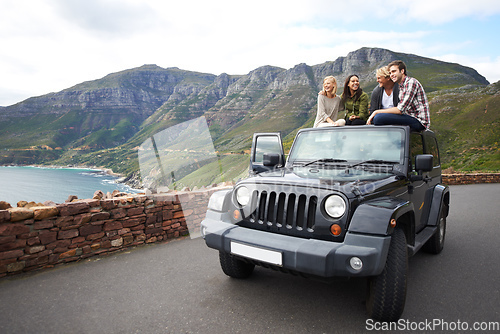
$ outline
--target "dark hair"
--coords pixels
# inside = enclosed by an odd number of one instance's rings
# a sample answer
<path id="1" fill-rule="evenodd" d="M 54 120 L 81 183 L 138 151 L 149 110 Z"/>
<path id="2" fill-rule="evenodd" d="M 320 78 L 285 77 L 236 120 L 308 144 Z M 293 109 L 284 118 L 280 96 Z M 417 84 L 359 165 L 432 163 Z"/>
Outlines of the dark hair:
<path id="1" fill-rule="evenodd" d="M 402 71 L 404 70 L 404 74 L 407 75 L 407 70 L 406 66 L 404 62 L 400 60 L 395 60 L 388 64 L 388 68 L 392 67 L 393 66 L 398 66 L 399 70 Z"/>
<path id="2" fill-rule="evenodd" d="M 350 91 L 348 85 L 352 77 L 357 77 L 359 81 L 359 76 L 355 74 L 351 74 L 353 75 L 350 75 L 346 78 L 342 95 L 342 103 L 345 103 L 350 96 L 351 96 Z M 356 92 L 354 96 L 354 101 L 352 102 L 356 102 L 363 92 L 361 88 L 362 87 L 359 87 Z"/>

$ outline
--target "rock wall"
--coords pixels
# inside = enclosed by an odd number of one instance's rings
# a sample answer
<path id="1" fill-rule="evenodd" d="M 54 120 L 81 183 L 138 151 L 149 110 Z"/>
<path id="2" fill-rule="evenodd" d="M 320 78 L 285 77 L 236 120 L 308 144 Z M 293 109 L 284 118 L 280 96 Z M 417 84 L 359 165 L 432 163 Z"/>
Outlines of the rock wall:
<path id="1" fill-rule="evenodd" d="M 474 183 L 500 183 L 500 173 L 482 173 L 460 174 L 443 174 L 442 178 L 444 184 L 451 185 L 476 184 Z"/>
<path id="2" fill-rule="evenodd" d="M 111 253 L 139 245 L 169 240 L 183 236 L 199 234 L 199 225 L 204 217 L 210 195 L 221 187 L 194 191 L 147 195 L 131 195 L 104 200 L 90 199 L 50 206 L 19 207 L 0 210 L 0 277 L 50 267 L 62 263 L 76 261 L 98 255 Z"/>
<path id="3" fill-rule="evenodd" d="M 43 206 L 7 208 L 0 207 L 0 277 L 54 266 L 58 264 L 76 261 L 98 255 L 111 253 L 140 245 L 164 241 L 188 235 L 195 236 L 199 235 L 199 226 L 205 215 L 208 201 L 212 193 L 225 187 L 173 193 L 144 195 L 131 195 L 109 199 L 88 199 L 51 206 Z M 450 185 L 481 183 L 500 183 L 500 173 L 475 173 L 473 174 L 443 174 L 443 183 Z"/>

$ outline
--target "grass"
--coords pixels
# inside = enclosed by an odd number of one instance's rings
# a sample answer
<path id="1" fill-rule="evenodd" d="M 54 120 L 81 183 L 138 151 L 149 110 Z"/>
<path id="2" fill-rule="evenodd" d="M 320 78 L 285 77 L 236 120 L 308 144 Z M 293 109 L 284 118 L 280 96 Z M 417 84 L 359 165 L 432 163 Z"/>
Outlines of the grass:
<path id="1" fill-rule="evenodd" d="M 286 70 L 277 68 L 258 68 L 250 76 L 237 76 L 239 89 L 219 100 L 206 91 L 207 87 L 215 87 L 214 75 L 171 69 L 164 69 L 151 65 L 142 67 L 111 74 L 101 79 L 82 83 L 64 91 L 62 100 L 56 100 L 62 105 L 74 105 L 75 92 L 82 93 L 120 88 L 134 90 L 141 89 L 154 98 L 162 96 L 165 83 L 157 82 L 152 86 L 143 86 L 143 81 L 152 76 L 167 74 L 169 79 L 176 83 L 178 100 L 173 98 L 154 110 L 148 118 L 128 109 L 104 109 L 73 107 L 63 112 L 55 105 L 38 105 L 36 97 L 25 101 L 23 107 L 37 111 L 13 118 L 3 117 L 0 123 L 0 142 L 5 150 L 1 151 L 0 163 L 26 163 L 81 164 L 105 167 L 124 174 L 138 172 L 137 147 L 156 133 L 186 120 L 205 115 L 210 125 L 210 133 L 221 159 L 201 167 L 199 171 L 186 170 L 182 175 L 182 184 L 215 183 L 244 175 L 248 168 L 248 156 L 242 155 L 250 149 L 253 134 L 257 132 L 281 132 L 285 152 L 289 151 L 296 133 L 300 128 L 311 127 L 316 113 L 316 98 L 319 79 L 314 77 L 313 66 L 296 73 L 287 87 L 272 84 L 276 77 L 287 74 Z M 462 66 L 405 54 L 394 54 L 408 64 L 410 75 L 416 77 L 424 86 L 431 104 L 431 128 L 436 134 L 440 145 L 443 167 L 461 171 L 500 171 L 498 143 L 500 136 L 500 83 L 485 87 L 479 76 Z M 366 72 L 372 71 L 368 63 L 359 68 Z M 55 99 L 57 94 L 47 94 L 46 100 Z M 63 150 L 43 150 L 43 145 Z M 367 80 L 364 87 L 373 86 L 374 82 Z M 20 151 L 35 145 L 37 150 Z M 153 105 L 143 101 L 140 108 Z M 194 90 L 202 92 L 193 95 Z"/>
<path id="2" fill-rule="evenodd" d="M 250 159 L 248 154 L 227 154 L 221 156 L 216 160 L 198 169 L 187 175 L 178 181 L 178 187 L 187 186 L 191 188 L 195 186 L 208 186 L 213 184 L 217 184 L 222 182 L 235 181 L 248 175 L 248 168 Z"/>
<path id="3" fill-rule="evenodd" d="M 431 113 L 431 129 L 435 131 L 439 142 L 444 167 L 462 171 L 500 171 L 500 163 L 498 145 L 498 141 L 500 137 L 500 96 L 497 89 L 492 92 L 490 87 L 479 87 L 450 92 L 437 92 L 432 94 Z"/>

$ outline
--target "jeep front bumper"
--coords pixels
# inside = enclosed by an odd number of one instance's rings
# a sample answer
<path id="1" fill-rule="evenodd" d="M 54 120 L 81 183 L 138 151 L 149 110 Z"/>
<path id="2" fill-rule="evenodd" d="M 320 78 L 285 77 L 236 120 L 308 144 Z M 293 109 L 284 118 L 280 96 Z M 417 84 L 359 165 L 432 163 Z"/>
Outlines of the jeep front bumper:
<path id="1" fill-rule="evenodd" d="M 208 247 L 229 253 L 258 262 L 280 267 L 305 274 L 328 278 L 339 276 L 370 276 L 379 275 L 384 269 L 390 242 L 390 236 L 381 236 L 351 233 L 347 232 L 343 242 L 335 242 L 312 239 L 307 239 L 250 229 L 229 223 L 223 222 L 228 220 L 227 214 L 219 213 L 209 210 L 206 217 L 201 224 L 202 234 Z M 362 261 L 362 268 L 357 270 L 352 268 L 350 262 L 354 256 Z"/>

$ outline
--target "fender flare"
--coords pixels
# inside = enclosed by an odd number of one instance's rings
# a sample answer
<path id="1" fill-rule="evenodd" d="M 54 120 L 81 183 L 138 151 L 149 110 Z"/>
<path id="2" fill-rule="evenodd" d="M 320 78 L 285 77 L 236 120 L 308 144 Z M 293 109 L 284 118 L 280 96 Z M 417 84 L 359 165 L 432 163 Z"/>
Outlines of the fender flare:
<path id="1" fill-rule="evenodd" d="M 431 207 L 430 207 L 427 225 L 431 226 L 435 226 L 438 224 L 440 217 L 440 213 L 444 205 L 446 205 L 446 211 L 444 212 L 445 216 L 448 216 L 450 195 L 449 192 L 449 187 L 445 185 L 439 184 L 433 188 Z"/>
<path id="2" fill-rule="evenodd" d="M 414 213 L 414 205 L 409 201 L 396 199 L 389 197 L 383 197 L 378 199 L 368 201 L 363 203 L 357 207 L 352 217 L 348 230 L 355 233 L 363 233 L 383 235 L 387 235 L 391 234 L 393 229 L 390 225 L 392 219 L 398 220 L 403 215 L 409 212 Z"/>

